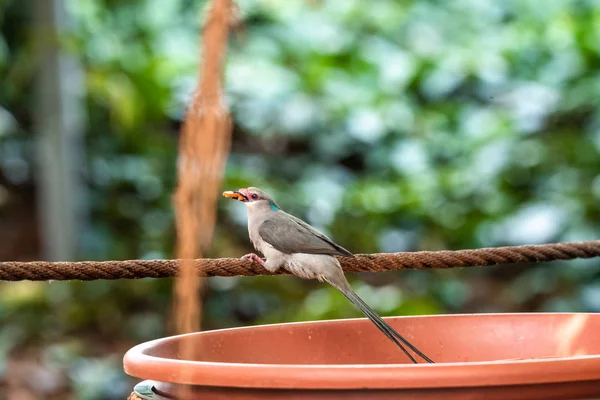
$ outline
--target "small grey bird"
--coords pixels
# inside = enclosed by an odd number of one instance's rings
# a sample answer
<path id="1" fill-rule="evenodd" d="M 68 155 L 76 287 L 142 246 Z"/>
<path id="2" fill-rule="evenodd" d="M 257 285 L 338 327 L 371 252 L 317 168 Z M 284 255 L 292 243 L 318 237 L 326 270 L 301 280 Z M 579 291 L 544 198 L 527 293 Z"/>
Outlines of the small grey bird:
<path id="1" fill-rule="evenodd" d="M 434 362 L 420 351 L 388 324 L 354 292 L 346 278 L 338 260 L 333 256 L 337 255 L 354 258 L 353 254 L 335 243 L 326 236 L 303 221 L 283 211 L 279 205 L 265 192 L 254 187 L 224 192 L 223 196 L 244 202 L 248 212 L 248 230 L 252 245 L 266 257 L 265 261 L 253 253 L 241 257 L 255 262 L 274 272 L 283 267 L 296 276 L 306 279 L 314 279 L 327 282 L 337 289 L 407 355 L 413 363 L 418 363 L 415 359 L 402 344 L 404 344 L 427 362 Z"/>

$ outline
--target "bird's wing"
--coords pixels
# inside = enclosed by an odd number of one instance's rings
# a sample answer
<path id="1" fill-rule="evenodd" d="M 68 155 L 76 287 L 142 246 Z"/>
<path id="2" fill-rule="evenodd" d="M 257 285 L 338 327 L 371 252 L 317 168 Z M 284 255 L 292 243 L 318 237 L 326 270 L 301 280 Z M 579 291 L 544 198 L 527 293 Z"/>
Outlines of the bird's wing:
<path id="1" fill-rule="evenodd" d="M 259 228 L 259 235 L 267 243 L 283 253 L 292 254 L 296 253 L 315 254 L 340 255 L 348 257 L 355 257 L 352 253 L 332 241 L 323 234 L 303 221 L 286 213 L 279 211 L 263 222 Z"/>

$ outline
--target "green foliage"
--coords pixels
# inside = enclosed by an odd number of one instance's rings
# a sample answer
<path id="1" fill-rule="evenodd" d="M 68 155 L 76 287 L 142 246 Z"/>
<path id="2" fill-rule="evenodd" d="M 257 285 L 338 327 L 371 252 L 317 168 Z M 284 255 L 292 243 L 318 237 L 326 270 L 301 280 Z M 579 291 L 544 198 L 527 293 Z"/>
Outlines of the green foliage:
<path id="1" fill-rule="evenodd" d="M 232 37 L 226 72 L 227 99 L 235 120 L 234 142 L 224 186 L 228 189 L 252 185 L 268 189 L 286 210 L 299 215 L 355 253 L 429 250 L 600 238 L 600 114 L 599 41 L 600 3 L 593 1 L 533 1 L 468 0 L 454 1 L 275 1 L 239 0 L 244 27 Z M 203 3 L 182 0 L 118 1 L 67 1 L 74 24 L 64 35 L 64 46 L 83 66 L 86 97 L 86 163 L 91 213 L 89 229 L 84 233 L 81 259 L 171 258 L 174 240 L 171 194 L 174 188 L 178 129 L 196 80 L 198 30 Z M 168 334 L 171 280 L 124 282 L 3 284 L 0 297 L 0 357 L 23 347 L 62 348 L 61 366 L 79 371 L 67 376 L 82 398 L 93 398 L 91 377 L 120 364 L 105 354 L 122 351 L 134 343 Z M 600 310 L 600 266 L 597 259 L 538 266 L 445 271 L 416 271 L 350 277 L 362 297 L 384 316 L 451 312 Z M 0 214 L 5 193 L 16 193 L 31 183 L 33 83 L 31 18 L 25 2 L 0 2 L 3 18 L 0 53 Z M 250 324 L 361 316 L 333 288 L 288 277 L 210 279 L 205 305 L 206 329 Z M 212 256 L 240 256 L 249 250 L 243 205 L 222 200 Z"/>

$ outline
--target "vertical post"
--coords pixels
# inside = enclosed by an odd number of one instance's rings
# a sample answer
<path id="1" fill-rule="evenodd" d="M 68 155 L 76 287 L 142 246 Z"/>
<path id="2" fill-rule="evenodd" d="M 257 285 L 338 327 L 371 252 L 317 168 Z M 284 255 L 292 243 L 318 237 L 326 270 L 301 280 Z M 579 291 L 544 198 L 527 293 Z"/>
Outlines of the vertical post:
<path id="1" fill-rule="evenodd" d="M 76 257 L 84 216 L 84 187 L 82 182 L 84 149 L 82 145 L 83 120 L 82 95 L 82 73 L 74 59 L 65 54 L 60 43 L 67 21 L 63 0 L 35 0 L 35 36 L 37 63 L 36 104 L 34 115 L 36 128 L 36 169 L 38 209 L 44 258 L 48 260 L 70 260 Z"/>
<path id="2" fill-rule="evenodd" d="M 177 313 L 176 326 L 179 333 L 190 333 L 200 329 L 201 311 L 201 294 L 202 286 L 192 259 L 200 256 L 210 245 L 216 221 L 217 202 L 230 146 L 232 126 L 222 87 L 224 65 L 230 27 L 234 20 L 235 4 L 233 0 L 212 0 L 202 35 L 202 52 L 203 60 L 199 70 L 199 81 L 192 104 L 187 113 L 179 145 L 178 172 L 178 184 L 173 198 L 176 212 L 177 243 L 176 254 L 181 261 L 181 269 L 175 284 L 175 302 Z M 183 359 L 190 360 L 196 359 L 200 349 L 192 341 L 188 340 L 179 345 L 179 353 Z M 189 370 L 183 368 L 180 373 L 184 380 L 189 378 Z M 184 388 L 182 393 L 178 393 L 176 397 L 187 398 L 189 388 Z"/>

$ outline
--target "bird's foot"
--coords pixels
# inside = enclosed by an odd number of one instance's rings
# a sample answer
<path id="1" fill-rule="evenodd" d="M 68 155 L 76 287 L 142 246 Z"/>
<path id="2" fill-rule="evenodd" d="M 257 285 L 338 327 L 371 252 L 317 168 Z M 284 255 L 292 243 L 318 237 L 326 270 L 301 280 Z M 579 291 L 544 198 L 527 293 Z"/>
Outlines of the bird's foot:
<path id="1" fill-rule="evenodd" d="M 246 260 L 248 260 L 252 262 L 256 262 L 258 264 L 264 267 L 265 265 L 265 261 L 259 257 L 259 256 L 254 253 L 250 253 L 241 257 L 241 259 Z"/>

